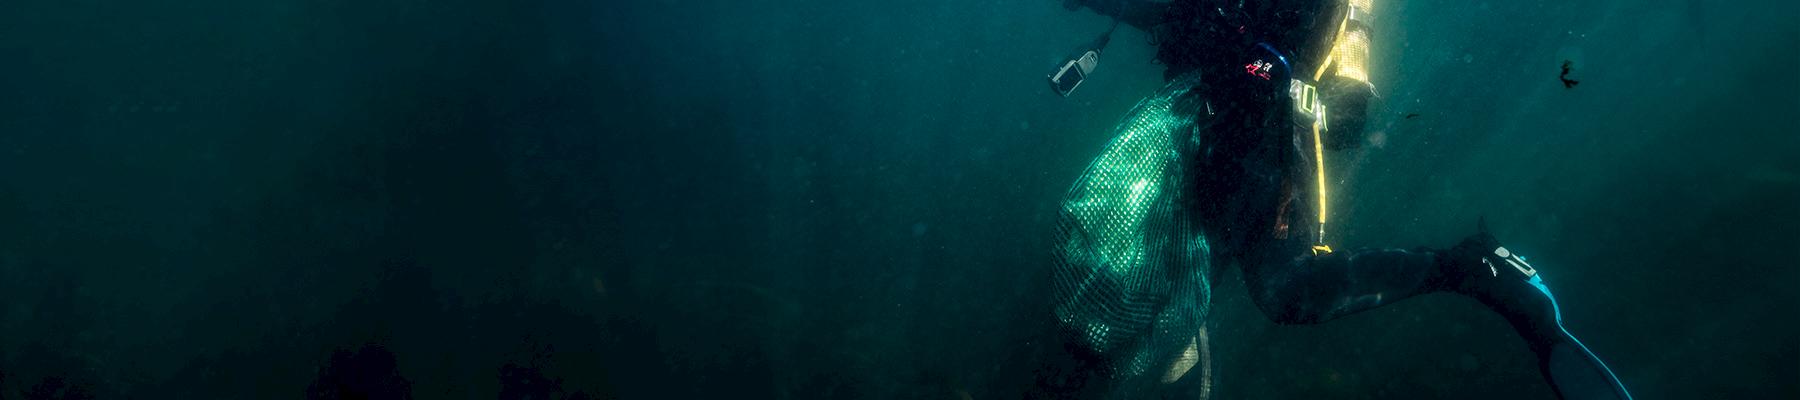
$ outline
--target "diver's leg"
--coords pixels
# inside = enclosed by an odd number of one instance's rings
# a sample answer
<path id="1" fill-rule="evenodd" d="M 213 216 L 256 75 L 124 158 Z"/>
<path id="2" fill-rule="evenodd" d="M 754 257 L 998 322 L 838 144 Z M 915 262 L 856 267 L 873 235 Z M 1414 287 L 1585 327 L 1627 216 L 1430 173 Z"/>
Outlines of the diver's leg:
<path id="1" fill-rule="evenodd" d="M 1443 271 L 1439 252 L 1423 248 L 1414 250 L 1394 249 L 1366 249 L 1346 250 L 1320 255 L 1307 255 L 1282 261 L 1256 263 L 1244 266 L 1246 284 L 1254 301 L 1269 318 L 1279 323 L 1292 324 L 1318 323 L 1422 294 L 1443 290 L 1452 281 Z"/>
<path id="2" fill-rule="evenodd" d="M 1364 249 L 1298 257 L 1285 262 L 1267 262 L 1244 266 L 1246 281 L 1255 302 L 1273 320 L 1283 323 L 1317 323 L 1426 293 L 1447 290 L 1474 298 L 1505 318 L 1538 356 L 1540 369 L 1563 399 L 1630 399 L 1628 392 L 1605 364 L 1562 326 L 1557 302 L 1535 269 L 1484 232 L 1476 235 L 1447 251 L 1430 250 Z"/>

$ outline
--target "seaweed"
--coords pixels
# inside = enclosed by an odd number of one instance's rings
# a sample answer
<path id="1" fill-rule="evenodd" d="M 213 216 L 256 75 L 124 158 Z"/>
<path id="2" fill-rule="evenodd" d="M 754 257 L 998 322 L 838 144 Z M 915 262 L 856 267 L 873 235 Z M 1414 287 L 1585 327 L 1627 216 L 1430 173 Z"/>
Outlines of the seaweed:
<path id="1" fill-rule="evenodd" d="M 594 398 L 583 390 L 570 390 L 564 387 L 565 381 L 562 377 L 553 377 L 544 370 L 552 364 L 557 353 L 555 346 L 539 342 L 536 338 L 527 336 L 524 343 L 525 361 L 508 361 L 497 369 L 500 389 L 497 399 L 510 400 L 562 399 L 566 400 L 589 399 Z"/>
<path id="2" fill-rule="evenodd" d="M 28 400 L 90 400 L 95 398 L 94 394 L 86 386 L 67 381 L 63 376 L 48 376 L 41 380 L 25 393 L 24 398 Z"/>

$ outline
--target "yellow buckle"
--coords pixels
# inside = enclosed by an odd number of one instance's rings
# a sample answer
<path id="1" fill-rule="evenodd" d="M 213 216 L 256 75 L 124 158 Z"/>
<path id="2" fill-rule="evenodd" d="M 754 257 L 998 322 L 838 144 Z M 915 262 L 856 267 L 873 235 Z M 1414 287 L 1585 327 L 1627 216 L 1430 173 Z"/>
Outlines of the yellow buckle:
<path id="1" fill-rule="evenodd" d="M 1291 81 L 1289 92 L 1291 98 L 1293 98 L 1296 110 L 1301 115 L 1307 117 L 1308 122 L 1317 122 L 1321 131 L 1328 131 L 1324 117 L 1325 111 L 1325 106 L 1316 86 L 1297 79 Z"/>

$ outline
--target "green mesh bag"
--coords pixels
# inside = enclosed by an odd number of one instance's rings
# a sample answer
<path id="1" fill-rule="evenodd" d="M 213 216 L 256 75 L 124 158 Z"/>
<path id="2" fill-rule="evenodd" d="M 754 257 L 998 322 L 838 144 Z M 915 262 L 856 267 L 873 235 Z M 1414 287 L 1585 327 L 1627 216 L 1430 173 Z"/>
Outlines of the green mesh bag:
<path id="1" fill-rule="evenodd" d="M 1109 379 L 1112 398 L 1145 398 L 1172 379 L 1171 372 L 1194 354 L 1194 343 L 1204 325 L 1210 304 L 1210 251 L 1199 226 L 1184 207 L 1185 181 L 1179 146 L 1194 146 L 1194 110 L 1177 104 L 1196 85 L 1197 78 L 1177 79 L 1153 96 L 1140 102 L 1116 129 L 1117 135 L 1071 188 L 1061 207 L 1056 239 L 1056 261 L 1053 270 L 1055 315 L 1066 330 L 1075 334 L 1082 347 L 1104 358 L 1102 375 Z"/>

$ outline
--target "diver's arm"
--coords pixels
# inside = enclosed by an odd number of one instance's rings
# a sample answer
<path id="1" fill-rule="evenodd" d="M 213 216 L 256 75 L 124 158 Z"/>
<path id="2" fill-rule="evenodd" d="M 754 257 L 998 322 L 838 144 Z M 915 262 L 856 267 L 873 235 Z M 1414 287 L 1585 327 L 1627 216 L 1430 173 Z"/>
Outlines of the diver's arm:
<path id="1" fill-rule="evenodd" d="M 1071 9 L 1086 7 L 1101 15 L 1112 17 L 1128 25 L 1141 30 L 1148 31 L 1157 24 L 1161 23 L 1166 4 L 1147 0 L 1066 0 L 1063 4 Z"/>

